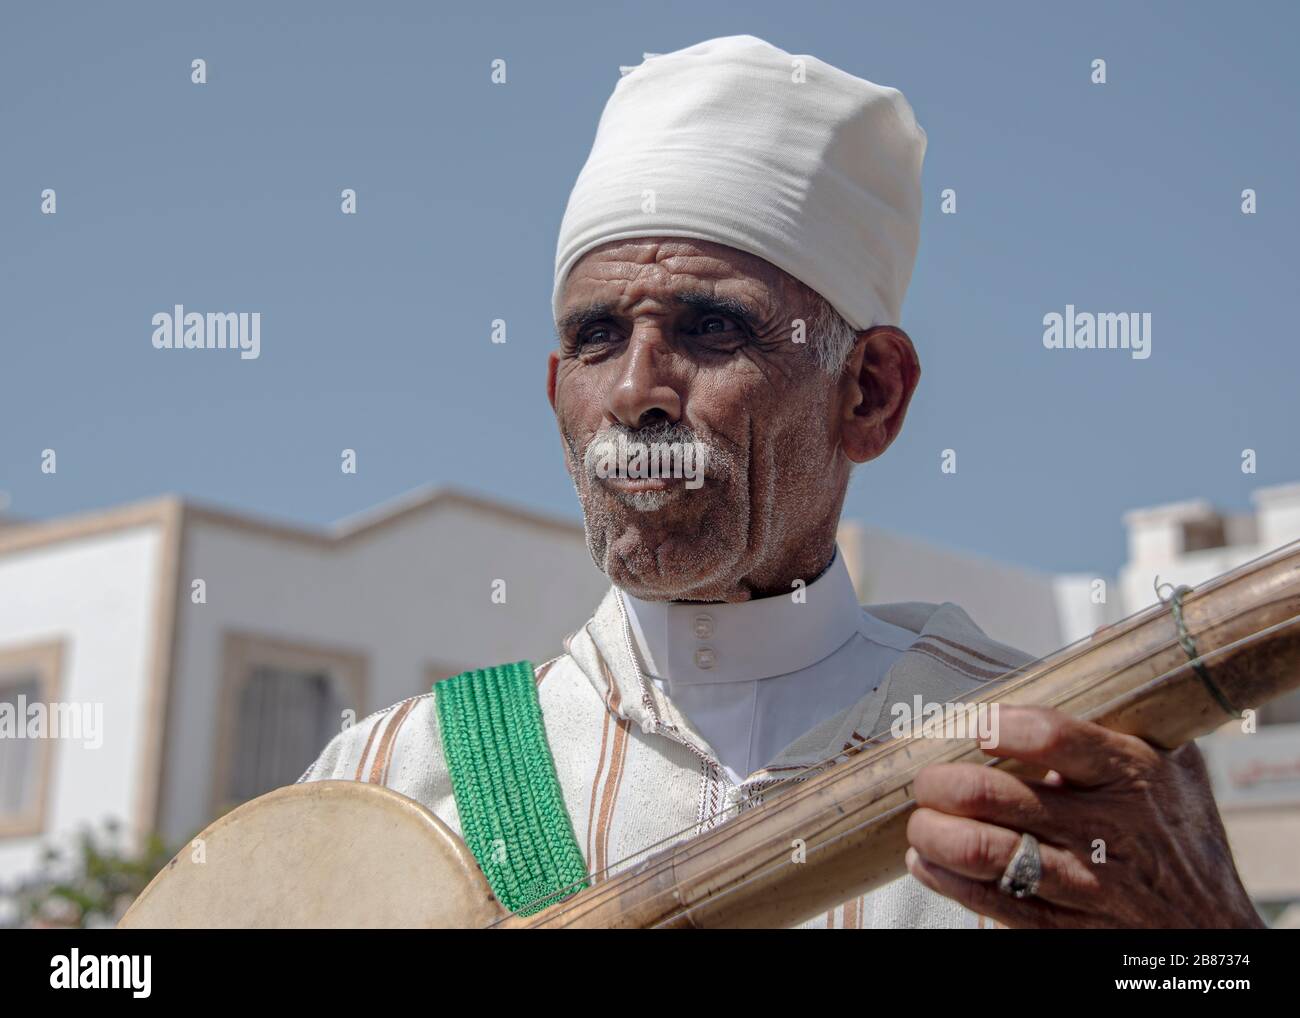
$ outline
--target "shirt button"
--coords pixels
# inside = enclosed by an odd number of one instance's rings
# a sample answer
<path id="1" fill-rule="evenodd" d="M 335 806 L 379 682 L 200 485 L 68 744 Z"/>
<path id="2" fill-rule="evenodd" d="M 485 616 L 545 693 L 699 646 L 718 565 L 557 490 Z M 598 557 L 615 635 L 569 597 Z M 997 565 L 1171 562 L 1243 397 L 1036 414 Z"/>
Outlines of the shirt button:
<path id="1" fill-rule="evenodd" d="M 714 634 L 714 622 L 711 616 L 705 614 L 701 614 L 695 617 L 694 624 L 694 631 L 697 638 L 702 639 L 710 639 Z"/>
<path id="2" fill-rule="evenodd" d="M 711 648 L 703 647 L 696 650 L 694 657 L 695 664 L 701 669 L 711 669 L 716 664 L 716 654 Z"/>

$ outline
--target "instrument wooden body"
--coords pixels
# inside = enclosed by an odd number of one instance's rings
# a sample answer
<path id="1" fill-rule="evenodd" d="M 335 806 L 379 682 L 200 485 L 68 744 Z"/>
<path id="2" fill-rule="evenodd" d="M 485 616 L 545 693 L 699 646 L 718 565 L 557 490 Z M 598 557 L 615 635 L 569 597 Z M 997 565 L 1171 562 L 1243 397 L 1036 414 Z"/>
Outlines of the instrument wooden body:
<path id="1" fill-rule="evenodd" d="M 152 882 L 123 919 L 121 926 L 290 926 L 717 927 L 794 925 L 904 874 L 905 827 L 914 804 L 910 783 L 923 766 L 942 761 L 970 761 L 1017 769 L 1011 761 L 991 761 L 973 740 L 913 737 L 870 745 L 846 760 L 824 766 L 704 834 L 667 849 L 531 917 L 505 916 L 465 846 L 424 807 L 382 787 L 348 782 L 309 783 L 279 790 L 236 809 L 199 835 L 208 842 L 207 864 L 186 866 L 183 852 Z M 1239 714 L 1300 686 L 1300 548 L 1290 546 L 1200 587 L 1183 600 L 1184 625 L 1195 643 L 1200 669 L 1192 667 L 1169 604 L 1158 604 L 1106 630 L 981 688 L 967 702 L 1046 705 L 1171 749 L 1213 730 Z M 804 863 L 790 861 L 795 838 L 806 845 Z"/>

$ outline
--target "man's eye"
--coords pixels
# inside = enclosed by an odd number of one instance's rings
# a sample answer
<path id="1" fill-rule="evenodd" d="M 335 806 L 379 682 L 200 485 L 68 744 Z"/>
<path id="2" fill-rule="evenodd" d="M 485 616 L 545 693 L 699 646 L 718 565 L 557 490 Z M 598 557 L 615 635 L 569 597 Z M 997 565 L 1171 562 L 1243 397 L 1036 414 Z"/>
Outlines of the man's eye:
<path id="1" fill-rule="evenodd" d="M 611 333 L 609 329 L 601 327 L 589 329 L 579 334 L 577 338 L 577 346 L 582 347 L 592 345 L 599 345 L 610 341 Z"/>
<path id="2" fill-rule="evenodd" d="M 739 341 L 745 338 L 746 334 L 745 329 L 733 319 L 723 316 L 712 315 L 699 320 L 690 332 L 696 335 L 718 341 Z"/>

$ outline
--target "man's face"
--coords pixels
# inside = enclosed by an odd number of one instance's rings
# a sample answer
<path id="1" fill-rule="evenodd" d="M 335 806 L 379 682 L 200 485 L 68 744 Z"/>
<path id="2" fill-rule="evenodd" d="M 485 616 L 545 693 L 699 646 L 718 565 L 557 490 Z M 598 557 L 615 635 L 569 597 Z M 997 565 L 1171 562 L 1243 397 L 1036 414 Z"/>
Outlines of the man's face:
<path id="1" fill-rule="evenodd" d="M 836 381 L 817 366 L 811 343 L 794 341 L 796 320 L 808 321 L 815 297 L 807 287 L 758 257 L 710 242 L 668 238 L 640 238 L 609 243 L 588 253 L 567 277 L 560 317 L 560 345 L 550 359 L 549 392 L 566 449 L 568 466 L 584 510 L 589 548 L 598 566 L 621 588 L 648 600 L 744 600 L 779 582 L 788 590 L 790 563 L 809 562 L 812 572 L 824 565 L 850 468 L 838 447 Z M 595 453 L 610 449 L 620 435 L 632 441 L 695 442 L 708 452 L 702 484 L 689 485 L 683 478 L 622 480 L 593 467 Z"/>

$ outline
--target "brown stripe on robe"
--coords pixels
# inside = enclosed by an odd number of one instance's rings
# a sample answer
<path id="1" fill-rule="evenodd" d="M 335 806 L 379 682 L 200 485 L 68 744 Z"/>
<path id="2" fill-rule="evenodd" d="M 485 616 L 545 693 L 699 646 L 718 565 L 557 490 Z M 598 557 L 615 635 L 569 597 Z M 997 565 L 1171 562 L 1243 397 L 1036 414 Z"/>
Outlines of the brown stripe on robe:
<path id="1" fill-rule="evenodd" d="M 922 654 L 968 676 L 982 681 L 986 681 L 1002 677 L 1006 672 L 981 668 L 960 659 L 942 647 L 933 645 L 929 641 L 933 638 L 923 637 L 912 644 L 908 651 Z"/>
<path id="2" fill-rule="evenodd" d="M 605 723 L 605 731 L 612 729 L 608 766 L 601 791 L 599 812 L 595 817 L 594 828 L 589 830 L 589 840 L 594 852 L 588 860 L 589 868 L 598 880 L 605 878 L 604 870 L 610 865 L 609 850 L 610 828 L 623 775 L 628 743 L 629 720 L 617 716 L 622 701 L 617 686 L 602 659 L 601 664 L 609 690 Z M 593 809 L 596 801 L 596 788 L 593 784 Z"/>
<path id="3" fill-rule="evenodd" d="M 417 698 L 412 698 L 403 702 L 388 722 L 376 753 L 368 779 L 369 783 L 386 784 L 393 745 L 398 731 L 414 705 Z"/>

